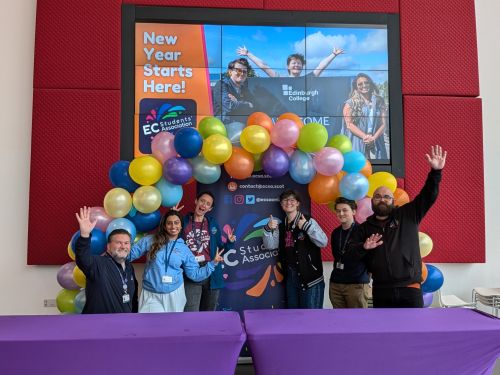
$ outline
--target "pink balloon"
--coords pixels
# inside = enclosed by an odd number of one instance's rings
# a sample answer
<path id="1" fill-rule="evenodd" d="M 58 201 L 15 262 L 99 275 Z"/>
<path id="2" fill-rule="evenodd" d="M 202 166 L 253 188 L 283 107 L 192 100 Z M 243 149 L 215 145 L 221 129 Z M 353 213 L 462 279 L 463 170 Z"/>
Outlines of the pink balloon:
<path id="1" fill-rule="evenodd" d="M 174 146 L 174 141 L 175 135 L 169 132 L 159 132 L 153 139 L 151 144 L 151 148 L 153 156 L 163 164 L 167 160 L 173 157 L 178 156 Z"/>
<path id="2" fill-rule="evenodd" d="M 344 159 L 341 152 L 335 148 L 329 147 L 324 147 L 314 155 L 313 164 L 317 172 L 323 175 L 328 176 L 332 176 L 336 174 L 341 171 L 344 163 Z"/>
<path id="3" fill-rule="evenodd" d="M 282 148 L 287 148 L 295 145 L 298 139 L 300 131 L 299 127 L 294 121 L 287 119 L 283 119 L 276 122 L 272 130 L 271 135 L 271 142 L 275 145 Z"/>
<path id="4" fill-rule="evenodd" d="M 357 201 L 357 208 L 355 218 L 358 223 L 362 223 L 366 221 L 367 218 L 373 214 L 372 206 L 371 202 L 371 198 L 367 197 L 364 198 Z"/>
<path id="5" fill-rule="evenodd" d="M 108 215 L 103 207 L 99 207 L 95 206 L 97 207 L 91 207 L 90 212 L 90 220 L 92 221 L 97 220 L 96 227 L 96 228 L 102 230 L 100 231 L 106 232 L 107 227 L 108 225 L 114 218 Z"/>

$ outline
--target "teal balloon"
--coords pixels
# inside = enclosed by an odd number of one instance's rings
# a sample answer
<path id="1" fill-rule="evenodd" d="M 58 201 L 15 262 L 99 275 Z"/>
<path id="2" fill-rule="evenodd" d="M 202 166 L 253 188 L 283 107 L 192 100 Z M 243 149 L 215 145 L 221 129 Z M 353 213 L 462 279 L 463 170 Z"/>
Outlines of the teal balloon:
<path id="1" fill-rule="evenodd" d="M 82 313 L 84 307 L 86 302 L 86 298 L 85 289 L 83 289 L 79 291 L 79 293 L 75 296 L 74 301 L 74 305 L 75 313 L 80 314 Z"/>
<path id="2" fill-rule="evenodd" d="M 220 165 L 213 164 L 208 161 L 201 155 L 189 160 L 192 166 L 193 170 L 193 176 L 195 180 L 203 184 L 210 184 L 215 183 L 219 179 L 221 174 L 221 170 Z"/>
<path id="3" fill-rule="evenodd" d="M 172 207 L 181 201 L 183 194 L 183 190 L 181 185 L 175 185 L 167 181 L 163 177 L 154 185 L 160 192 L 162 197 L 162 201 L 161 205 L 164 207 Z"/>
<path id="4" fill-rule="evenodd" d="M 366 163 L 366 159 L 363 153 L 362 153 L 358 151 L 350 151 L 344 154 L 344 165 L 342 169 L 346 172 L 351 173 L 358 172 L 364 167 Z"/>
<path id="5" fill-rule="evenodd" d="M 134 224 L 131 220 L 124 218 L 118 218 L 113 220 L 109 223 L 109 224 L 106 231 L 106 238 L 108 238 L 111 232 L 117 229 L 123 229 L 127 231 L 130 235 L 131 239 L 131 242 L 133 242 L 137 232 L 136 228 Z"/>
<path id="6" fill-rule="evenodd" d="M 290 158 L 289 169 L 289 173 L 292 179 L 296 182 L 300 184 L 308 184 L 314 177 L 316 173 L 313 163 L 313 159 L 311 155 L 300 150 L 296 150 Z"/>
<path id="7" fill-rule="evenodd" d="M 369 187 L 369 183 L 367 178 L 363 174 L 359 173 L 349 173 L 342 178 L 339 186 L 340 192 L 343 197 L 352 200 L 357 200 L 361 199 L 365 197 L 368 191 Z"/>
<path id="8" fill-rule="evenodd" d="M 226 125 L 227 134 L 227 138 L 232 142 L 233 146 L 241 147 L 240 140 L 241 133 L 243 130 L 245 126 L 243 123 L 239 122 L 232 122 Z"/>

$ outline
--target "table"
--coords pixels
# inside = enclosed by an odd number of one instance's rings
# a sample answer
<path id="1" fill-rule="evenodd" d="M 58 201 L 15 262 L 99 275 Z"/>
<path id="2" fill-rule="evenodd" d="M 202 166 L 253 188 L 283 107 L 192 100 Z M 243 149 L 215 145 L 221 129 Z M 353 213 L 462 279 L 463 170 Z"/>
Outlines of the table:
<path id="1" fill-rule="evenodd" d="M 50 374 L 54 375 L 65 374 L 77 375 L 102 374 L 136 375 L 141 374 L 234 374 L 239 354 L 246 337 L 238 313 L 234 312 L 200 312 L 194 313 L 142 314 L 112 314 L 45 316 L 0 316 L 0 374 Z"/>
<path id="2" fill-rule="evenodd" d="M 243 311 L 248 343 L 253 356 L 257 375 L 272 374 L 356 374 L 441 375 L 490 374 L 500 353 L 500 320 L 486 316 L 469 309 L 374 309 L 318 310 L 265 310 Z"/>

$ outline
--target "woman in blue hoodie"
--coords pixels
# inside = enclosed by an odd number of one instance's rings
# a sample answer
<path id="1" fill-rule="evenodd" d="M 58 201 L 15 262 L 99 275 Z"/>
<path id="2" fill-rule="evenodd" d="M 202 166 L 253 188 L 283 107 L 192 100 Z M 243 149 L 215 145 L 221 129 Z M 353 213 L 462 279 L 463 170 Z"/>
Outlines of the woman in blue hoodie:
<path id="1" fill-rule="evenodd" d="M 201 281 L 209 277 L 219 262 L 223 260 L 218 250 L 213 260 L 201 268 L 190 250 L 179 236 L 182 230 L 182 218 L 177 211 L 171 210 L 162 217 L 157 232 L 140 240 L 132 247 L 129 258 L 131 261 L 137 259 L 146 254 L 147 261 L 143 277 L 143 286 L 139 301 L 139 312 L 183 312 L 186 301 L 184 289 L 183 272 L 192 280 Z"/>

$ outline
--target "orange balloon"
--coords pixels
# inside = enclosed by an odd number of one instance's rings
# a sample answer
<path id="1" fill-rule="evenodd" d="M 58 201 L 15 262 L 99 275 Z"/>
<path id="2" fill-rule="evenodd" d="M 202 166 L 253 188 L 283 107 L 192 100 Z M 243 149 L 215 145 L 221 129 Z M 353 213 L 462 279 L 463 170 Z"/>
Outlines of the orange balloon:
<path id="1" fill-rule="evenodd" d="M 339 184 L 343 178 L 347 173 L 348 172 L 342 171 L 341 171 L 336 174 Z"/>
<path id="2" fill-rule="evenodd" d="M 309 184 L 308 189 L 311 199 L 315 202 L 319 204 L 327 204 L 332 201 L 336 199 L 339 195 L 339 182 L 337 176 L 325 176 L 320 174 L 316 174 L 312 181 Z"/>
<path id="3" fill-rule="evenodd" d="M 360 173 L 364 175 L 367 178 L 371 175 L 373 171 L 372 170 L 372 166 L 369 160 L 367 158 L 365 165 L 359 172 Z"/>
<path id="4" fill-rule="evenodd" d="M 408 194 L 404 190 L 400 188 L 396 188 L 396 189 L 394 192 L 394 205 L 401 206 L 407 203 L 409 203 L 410 199 Z"/>
<path id="5" fill-rule="evenodd" d="M 423 261 L 422 264 L 422 283 L 424 283 L 428 276 L 428 270 L 426 265 Z"/>
<path id="6" fill-rule="evenodd" d="M 251 176 L 254 169 L 254 158 L 252 154 L 242 148 L 237 147 L 233 147 L 232 154 L 228 161 L 225 162 L 224 165 L 226 171 L 232 178 L 239 179 L 243 179 L 247 178 Z"/>
<path id="7" fill-rule="evenodd" d="M 277 121 L 279 121 L 283 119 L 288 119 L 293 121 L 298 125 L 299 129 L 303 127 L 304 125 L 300 117 L 297 115 L 293 113 L 289 112 L 285 113 L 284 113 L 279 116 Z"/>
<path id="8" fill-rule="evenodd" d="M 253 112 L 247 119 L 247 126 L 256 125 L 258 125 L 264 127 L 270 133 L 271 133 L 273 126 L 273 122 L 271 118 L 266 114 L 262 112 Z"/>

